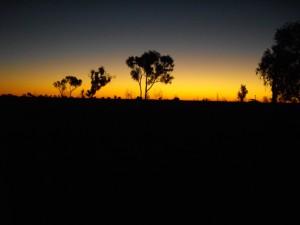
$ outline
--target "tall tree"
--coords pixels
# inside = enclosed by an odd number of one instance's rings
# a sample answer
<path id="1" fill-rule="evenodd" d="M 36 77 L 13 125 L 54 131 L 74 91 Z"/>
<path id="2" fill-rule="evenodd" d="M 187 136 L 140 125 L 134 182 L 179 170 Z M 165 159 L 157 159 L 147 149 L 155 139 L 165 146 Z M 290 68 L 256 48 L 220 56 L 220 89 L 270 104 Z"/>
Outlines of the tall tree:
<path id="1" fill-rule="evenodd" d="M 263 79 L 265 86 L 271 86 L 272 94 L 272 102 L 277 102 L 279 97 L 286 101 L 294 101 L 292 100 L 300 101 L 300 22 L 296 22 L 292 23 L 288 23 L 276 31 L 274 39 L 275 43 L 272 47 L 267 49 L 264 53 L 256 71 L 256 73 Z"/>
<path id="2" fill-rule="evenodd" d="M 53 83 L 53 86 L 58 89 L 61 96 L 62 97 L 64 97 L 64 93 L 66 89 L 66 87 L 67 81 L 64 79 L 60 80 L 62 81 L 57 81 Z"/>
<path id="3" fill-rule="evenodd" d="M 244 100 L 247 94 L 248 94 L 248 89 L 247 91 L 246 85 L 241 85 L 240 89 L 238 93 L 238 100 L 239 98 L 240 102 L 244 102 Z"/>
<path id="4" fill-rule="evenodd" d="M 105 67 L 101 67 L 97 69 L 99 70 L 98 71 L 92 70 L 90 75 L 91 81 L 91 86 L 90 90 L 87 91 L 86 95 L 90 98 L 94 97 L 94 96 L 98 90 L 99 90 L 111 81 L 112 77 L 112 76 L 107 73 L 104 68 Z"/>
<path id="5" fill-rule="evenodd" d="M 82 80 L 77 78 L 78 77 L 73 76 L 69 75 L 71 76 L 67 76 L 65 77 L 66 83 L 67 83 L 69 88 L 68 87 L 69 91 L 69 97 L 71 97 L 72 96 L 72 92 L 76 89 L 81 86 L 82 82 Z"/>
<path id="6" fill-rule="evenodd" d="M 130 56 L 126 61 L 127 66 L 131 69 L 130 73 L 133 80 L 137 81 L 139 86 L 140 95 L 141 99 L 143 95 L 143 81 L 144 83 L 144 98 L 146 99 L 148 98 L 148 94 L 151 88 L 157 83 L 161 83 L 170 84 L 174 78 L 171 73 L 174 69 L 174 60 L 168 55 L 162 55 L 156 51 L 149 51 L 140 56 Z"/>

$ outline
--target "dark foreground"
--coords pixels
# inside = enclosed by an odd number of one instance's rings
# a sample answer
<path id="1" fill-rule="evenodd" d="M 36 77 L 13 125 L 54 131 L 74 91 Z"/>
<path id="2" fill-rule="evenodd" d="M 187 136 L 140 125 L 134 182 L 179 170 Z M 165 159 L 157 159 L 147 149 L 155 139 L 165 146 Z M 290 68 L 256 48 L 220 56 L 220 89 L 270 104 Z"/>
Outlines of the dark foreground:
<path id="1" fill-rule="evenodd" d="M 298 181 L 298 155 L 300 140 L 300 105 L 273 105 L 253 103 L 242 104 L 232 103 L 166 102 L 106 101 L 15 98 L 10 99 L 0 99 L 1 140 L 0 144 L 1 194 L 1 203 L 4 207 L 1 218 L 3 224 L 102 224 L 104 219 L 123 221 L 136 221 L 140 215 L 139 224 L 155 224 L 183 220 L 182 224 L 190 224 L 190 218 L 204 224 L 255 224 L 281 220 L 286 221 L 290 216 L 283 214 L 282 208 L 287 208 L 287 200 L 293 200 Z"/>

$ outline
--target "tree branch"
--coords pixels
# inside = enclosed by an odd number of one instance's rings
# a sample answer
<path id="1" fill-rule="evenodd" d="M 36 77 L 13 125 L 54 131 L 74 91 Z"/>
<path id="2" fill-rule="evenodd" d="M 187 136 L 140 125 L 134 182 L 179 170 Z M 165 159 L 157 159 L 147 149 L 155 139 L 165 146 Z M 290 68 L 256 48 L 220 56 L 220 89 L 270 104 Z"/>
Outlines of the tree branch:
<path id="1" fill-rule="evenodd" d="M 156 78 L 155 81 L 151 84 L 147 90 L 147 92 L 153 87 L 155 83 L 159 83 L 159 82 Z"/>

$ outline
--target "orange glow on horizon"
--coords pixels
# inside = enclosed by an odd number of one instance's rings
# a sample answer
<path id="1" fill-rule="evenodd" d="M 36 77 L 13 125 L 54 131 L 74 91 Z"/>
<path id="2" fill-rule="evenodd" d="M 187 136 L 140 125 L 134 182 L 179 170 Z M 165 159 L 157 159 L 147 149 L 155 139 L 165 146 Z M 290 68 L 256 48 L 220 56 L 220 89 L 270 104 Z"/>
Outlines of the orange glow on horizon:
<path id="1" fill-rule="evenodd" d="M 241 84 L 245 84 L 249 92 L 246 99 L 254 99 L 261 100 L 265 96 L 270 97 L 270 89 L 263 86 L 263 82 L 255 75 L 255 68 L 259 58 L 253 58 L 243 61 L 228 57 L 226 60 L 216 58 L 212 61 L 212 57 L 199 58 L 188 59 L 183 56 L 175 55 L 175 71 L 172 73 L 175 78 L 171 84 L 157 84 L 151 89 L 150 94 L 151 98 L 156 98 L 161 95 L 164 99 L 172 99 L 175 97 L 185 100 L 201 100 L 205 98 L 212 100 L 222 100 L 233 101 L 237 100 L 237 93 Z M 1 68 L 0 73 L 0 94 L 12 94 L 21 95 L 30 92 L 35 95 L 45 94 L 50 95 L 58 95 L 58 91 L 52 85 L 55 81 L 63 78 L 64 76 L 72 74 L 83 80 L 83 85 L 74 92 L 73 97 L 80 97 L 80 89 L 88 90 L 90 84 L 89 77 L 89 71 L 85 68 L 95 69 L 103 64 L 107 71 L 115 77 L 109 84 L 98 91 L 96 97 L 110 97 L 119 96 L 123 98 L 128 90 L 134 98 L 138 95 L 138 84 L 130 78 L 130 71 L 125 64 L 124 56 L 110 56 L 105 59 L 101 58 L 96 58 L 90 61 L 82 59 L 77 61 L 65 60 L 65 61 L 57 59 L 51 63 L 38 63 L 39 67 L 31 63 L 23 65 L 17 65 Z"/>

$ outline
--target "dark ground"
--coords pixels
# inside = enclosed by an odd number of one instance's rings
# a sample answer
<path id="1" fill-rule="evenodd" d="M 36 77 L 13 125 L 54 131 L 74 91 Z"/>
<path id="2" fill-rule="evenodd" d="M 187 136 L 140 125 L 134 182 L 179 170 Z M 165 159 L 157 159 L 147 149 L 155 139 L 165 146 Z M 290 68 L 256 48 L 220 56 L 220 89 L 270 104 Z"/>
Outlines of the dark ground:
<path id="1" fill-rule="evenodd" d="M 0 98 L 0 116 L 1 126 L 0 135 L 1 203 L 4 207 L 1 218 L 5 224 L 101 224 L 105 218 L 114 221 L 135 221 L 141 216 L 140 224 L 152 224 L 183 220 L 187 225 L 190 218 L 208 224 L 256 224 L 262 222 L 266 224 L 272 220 L 286 220 L 287 216 L 282 209 L 289 206 L 288 200 L 294 201 L 299 177 L 298 170 L 300 135 L 300 105 L 285 104 L 277 105 L 254 103 L 229 103 L 166 101 L 154 101 L 144 102 L 136 101 L 114 100 L 13 98 Z M 161 219 L 157 219 L 158 215 L 162 215 Z"/>

